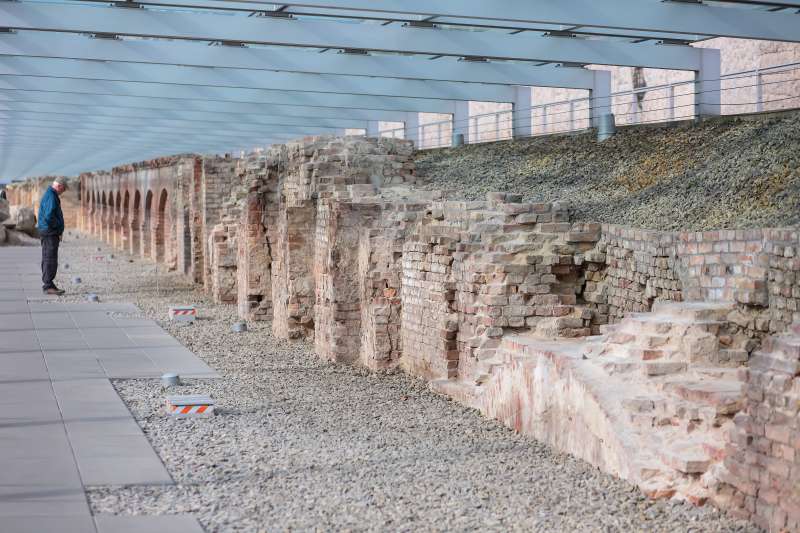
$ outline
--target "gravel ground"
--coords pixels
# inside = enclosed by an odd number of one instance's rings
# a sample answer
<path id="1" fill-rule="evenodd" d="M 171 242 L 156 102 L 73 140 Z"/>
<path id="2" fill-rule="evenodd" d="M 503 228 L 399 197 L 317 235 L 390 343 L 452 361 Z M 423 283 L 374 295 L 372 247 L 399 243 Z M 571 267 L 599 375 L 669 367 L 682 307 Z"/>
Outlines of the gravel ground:
<path id="1" fill-rule="evenodd" d="M 171 420 L 161 410 L 165 395 L 157 380 L 119 380 L 114 383 L 177 483 L 173 486 L 93 487 L 88 494 L 94 512 L 121 514 L 192 513 L 209 532 L 254 532 L 292 530 L 409 531 L 650 531 L 758 531 L 755 527 L 726 518 L 712 508 L 698 508 L 676 502 L 650 501 L 632 486 L 504 427 L 429 391 L 424 382 L 399 373 L 377 373 L 318 360 L 309 345 L 272 338 L 268 323 L 251 324 L 247 334 L 233 334 L 229 328 L 236 319 L 234 307 L 213 305 L 181 276 L 160 271 L 157 294 L 153 264 L 117 253 L 109 267 L 90 264 L 97 242 L 67 237 L 62 248 L 61 285 L 70 290 L 65 299 L 82 302 L 87 292 L 97 292 L 104 301 L 135 301 L 142 310 L 222 374 L 222 379 L 187 382 L 180 392 L 209 392 L 218 404 L 218 415 L 209 419 Z M 194 325 L 180 327 L 166 321 L 168 304 L 191 303 L 198 305 L 200 318 Z M 85 283 L 70 287 L 68 279 L 79 274 Z"/>
<path id="2" fill-rule="evenodd" d="M 430 180 L 429 187 L 453 190 L 455 195 L 471 199 L 483 199 L 488 191 L 505 191 L 523 194 L 526 199 L 541 201 L 562 200 L 574 205 L 577 220 L 606 222 L 663 230 L 699 230 L 729 228 L 776 227 L 800 224 L 800 111 L 754 119 L 721 119 L 693 125 L 633 127 L 620 129 L 618 135 L 600 144 L 592 134 L 543 137 L 441 150 L 419 152 L 416 159 L 419 174 Z"/>

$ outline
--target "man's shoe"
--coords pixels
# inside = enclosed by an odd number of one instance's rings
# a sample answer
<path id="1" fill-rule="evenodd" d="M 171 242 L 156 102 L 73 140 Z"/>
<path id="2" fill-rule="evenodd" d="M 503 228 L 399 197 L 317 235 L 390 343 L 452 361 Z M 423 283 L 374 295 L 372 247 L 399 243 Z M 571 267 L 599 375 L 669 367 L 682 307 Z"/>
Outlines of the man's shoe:
<path id="1" fill-rule="evenodd" d="M 44 290 L 44 294 L 61 296 L 61 295 L 65 294 L 65 290 L 62 290 L 55 287 Z"/>

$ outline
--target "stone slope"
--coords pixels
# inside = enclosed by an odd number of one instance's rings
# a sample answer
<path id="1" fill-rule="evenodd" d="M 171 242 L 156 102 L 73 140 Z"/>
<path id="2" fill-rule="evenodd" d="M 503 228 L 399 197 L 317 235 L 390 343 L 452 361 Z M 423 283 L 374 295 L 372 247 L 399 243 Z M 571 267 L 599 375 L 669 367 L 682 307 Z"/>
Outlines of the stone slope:
<path id="1" fill-rule="evenodd" d="M 779 114 L 717 119 L 698 124 L 682 123 L 671 126 L 645 126 L 622 128 L 616 137 L 600 144 L 592 133 L 543 137 L 441 150 L 418 152 L 416 158 L 418 174 L 428 180 L 430 188 L 450 189 L 468 199 L 482 199 L 488 191 L 504 191 L 523 195 L 526 201 L 569 201 L 575 208 L 575 219 L 665 230 L 683 229 L 694 230 L 786 226 L 800 223 L 800 111 Z"/>

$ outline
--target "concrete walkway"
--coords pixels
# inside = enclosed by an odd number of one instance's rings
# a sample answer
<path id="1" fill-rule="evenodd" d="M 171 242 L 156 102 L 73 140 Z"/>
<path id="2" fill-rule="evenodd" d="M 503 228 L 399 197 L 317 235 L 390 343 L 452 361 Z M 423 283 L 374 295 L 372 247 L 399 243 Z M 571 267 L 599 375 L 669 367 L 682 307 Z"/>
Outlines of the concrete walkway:
<path id="1" fill-rule="evenodd" d="M 139 313 L 133 304 L 84 303 L 67 305 L 42 294 L 39 268 L 40 252 L 39 248 L 0 248 L 0 532 L 5 533 L 128 533 L 141 532 L 200 533 L 203 529 L 191 516 L 91 516 L 84 487 L 95 485 L 173 484 L 173 481 L 108 378 L 156 377 L 169 370 L 186 376 L 213 377 L 217 374 L 152 321 L 124 316 Z"/>

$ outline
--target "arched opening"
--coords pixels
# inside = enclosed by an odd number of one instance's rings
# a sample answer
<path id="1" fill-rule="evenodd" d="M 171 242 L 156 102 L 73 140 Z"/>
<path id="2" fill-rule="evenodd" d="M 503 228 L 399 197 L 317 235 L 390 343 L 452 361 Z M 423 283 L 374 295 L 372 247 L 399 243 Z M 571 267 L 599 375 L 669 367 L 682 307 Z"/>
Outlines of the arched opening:
<path id="1" fill-rule="evenodd" d="M 121 222 L 122 240 L 121 247 L 128 252 L 130 245 L 130 239 L 131 229 L 129 224 L 130 218 L 129 208 L 130 194 L 127 189 L 124 194 L 122 207 Z"/>
<path id="2" fill-rule="evenodd" d="M 101 195 L 101 216 L 100 220 L 101 224 L 99 235 L 102 240 L 107 241 L 108 229 L 108 211 L 107 196 L 104 190 Z"/>
<path id="3" fill-rule="evenodd" d="M 151 257 L 152 253 L 152 237 L 151 226 L 152 204 L 153 192 L 148 190 L 146 194 L 144 213 L 144 219 L 142 227 L 142 235 L 143 239 L 142 254 L 143 257 Z"/>
<path id="4" fill-rule="evenodd" d="M 89 211 L 87 223 L 88 223 L 88 231 L 91 236 L 95 233 L 96 200 L 96 195 L 94 190 L 88 192 L 89 198 Z"/>
<path id="5" fill-rule="evenodd" d="M 141 251 L 140 227 L 141 221 L 140 211 L 141 205 L 141 196 L 140 191 L 136 190 L 134 194 L 134 200 L 133 209 L 131 213 L 131 223 L 130 228 L 131 232 L 130 237 L 130 246 L 129 250 L 131 254 L 135 254 Z"/>
<path id="6" fill-rule="evenodd" d="M 165 252 L 166 244 L 165 240 L 166 212 L 166 208 L 168 195 L 166 189 L 163 189 L 158 200 L 158 206 L 155 220 L 154 221 L 154 259 L 158 262 L 165 262 Z"/>
<path id="7" fill-rule="evenodd" d="M 120 247 L 122 242 L 122 234 L 121 213 L 122 209 L 121 202 L 121 193 L 117 190 L 114 206 L 113 226 L 112 243 L 115 247 Z"/>

